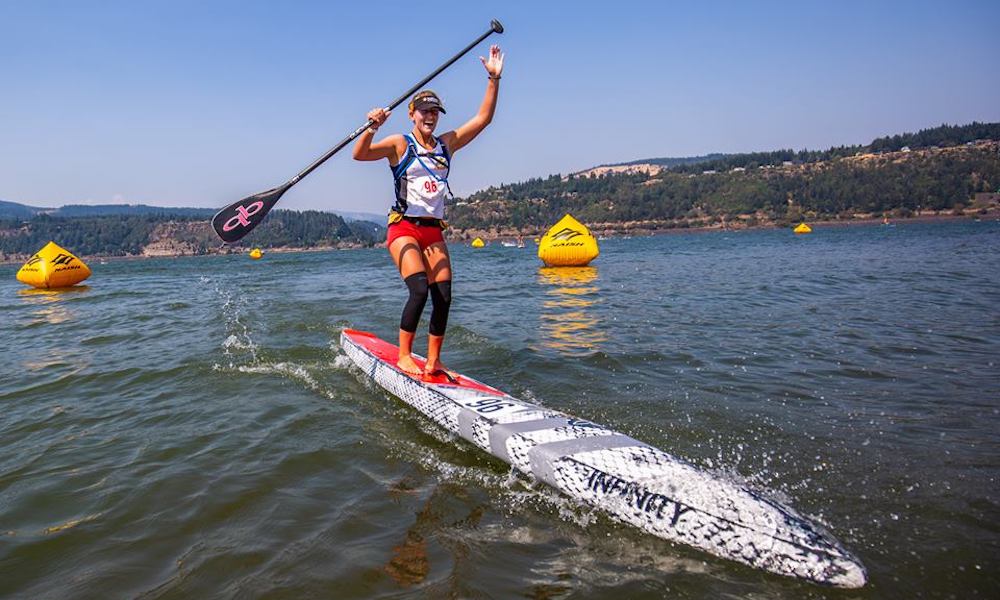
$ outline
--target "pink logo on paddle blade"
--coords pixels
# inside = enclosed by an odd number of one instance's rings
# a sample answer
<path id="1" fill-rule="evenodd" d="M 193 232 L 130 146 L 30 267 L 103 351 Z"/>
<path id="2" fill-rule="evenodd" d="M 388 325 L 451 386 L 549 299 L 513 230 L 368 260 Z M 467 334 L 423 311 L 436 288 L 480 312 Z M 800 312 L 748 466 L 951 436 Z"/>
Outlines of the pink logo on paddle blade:
<path id="1" fill-rule="evenodd" d="M 244 227 L 250 224 L 249 218 L 262 210 L 264 205 L 263 201 L 258 201 L 246 206 L 239 206 L 236 210 L 237 214 L 225 222 L 222 230 L 227 232 L 239 227 Z"/>

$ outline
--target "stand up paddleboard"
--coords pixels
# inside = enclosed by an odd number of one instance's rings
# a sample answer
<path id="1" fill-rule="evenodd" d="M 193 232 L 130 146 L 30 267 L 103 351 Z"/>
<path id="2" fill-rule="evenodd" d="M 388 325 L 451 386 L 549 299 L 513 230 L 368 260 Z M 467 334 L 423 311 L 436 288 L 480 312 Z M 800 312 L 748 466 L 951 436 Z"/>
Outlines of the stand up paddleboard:
<path id="1" fill-rule="evenodd" d="M 441 374 L 428 377 L 410 376 L 397 367 L 398 348 L 366 332 L 345 329 L 341 336 L 341 346 L 354 363 L 379 385 L 444 428 L 534 478 L 544 482 L 568 496 L 604 510 L 614 518 L 659 537 L 778 574 L 801 578 L 825 585 L 847 588 L 861 588 L 866 582 L 865 567 L 829 534 L 791 509 L 743 487 L 700 470 L 686 462 L 632 438 L 585 420 L 518 400 L 501 391 L 462 375 L 454 378 Z"/>

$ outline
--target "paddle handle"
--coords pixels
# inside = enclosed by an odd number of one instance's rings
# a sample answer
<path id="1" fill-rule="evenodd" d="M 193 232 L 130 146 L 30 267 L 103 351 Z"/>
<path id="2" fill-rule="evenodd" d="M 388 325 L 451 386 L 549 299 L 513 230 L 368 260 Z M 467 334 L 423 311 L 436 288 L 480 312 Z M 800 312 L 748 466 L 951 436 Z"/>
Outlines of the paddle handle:
<path id="1" fill-rule="evenodd" d="M 388 110 L 392 110 L 407 99 L 413 94 L 485 39 L 490 35 L 494 33 L 503 33 L 503 26 L 495 19 L 491 21 L 491 28 L 480 36 L 466 47 L 451 58 L 422 80 L 405 92 L 392 103 L 388 106 Z M 372 124 L 371 119 L 368 124 Z"/>
<path id="2" fill-rule="evenodd" d="M 503 27 L 498 20 L 494 19 L 491 23 L 490 29 L 485 32 L 459 52 L 401 95 L 388 106 L 388 110 L 392 110 L 405 101 L 413 94 L 467 53 L 473 48 L 493 33 L 503 33 Z M 289 188 L 305 177 L 359 136 L 375 122 L 369 118 L 366 123 L 360 126 L 330 150 L 288 181 L 283 187 Z"/>

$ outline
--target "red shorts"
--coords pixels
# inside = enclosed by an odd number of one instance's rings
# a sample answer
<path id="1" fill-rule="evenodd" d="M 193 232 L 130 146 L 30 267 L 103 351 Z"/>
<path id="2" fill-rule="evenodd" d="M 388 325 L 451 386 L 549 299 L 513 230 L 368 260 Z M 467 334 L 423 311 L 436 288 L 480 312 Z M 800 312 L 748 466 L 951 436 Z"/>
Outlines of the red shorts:
<path id="1" fill-rule="evenodd" d="M 433 244 L 444 242 L 441 226 L 439 225 L 437 220 L 428 220 L 424 222 L 415 223 L 410 220 L 404 219 L 387 227 L 387 246 L 390 246 L 397 239 L 401 237 L 411 237 L 416 239 L 421 250 L 424 250 Z"/>

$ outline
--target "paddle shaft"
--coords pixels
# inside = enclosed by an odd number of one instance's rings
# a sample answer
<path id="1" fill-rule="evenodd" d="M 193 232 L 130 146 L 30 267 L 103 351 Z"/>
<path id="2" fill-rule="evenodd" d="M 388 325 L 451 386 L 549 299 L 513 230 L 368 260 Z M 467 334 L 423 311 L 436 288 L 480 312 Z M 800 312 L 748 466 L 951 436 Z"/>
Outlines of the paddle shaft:
<path id="1" fill-rule="evenodd" d="M 212 226 L 218 236 L 226 243 L 236 243 L 261 223 L 271 209 L 285 192 L 303 178 L 360 135 L 374 123 L 370 118 L 365 124 L 359 127 L 346 138 L 295 176 L 282 185 L 267 191 L 245 198 L 218 211 L 212 220 Z M 456 61 L 492 33 L 503 33 L 503 27 L 498 21 L 492 20 L 490 30 L 481 35 L 473 42 L 395 100 L 388 108 L 390 110 L 402 103 L 412 94 Z"/>
<path id="2" fill-rule="evenodd" d="M 413 94 L 494 32 L 502 33 L 503 29 L 499 22 L 495 20 L 491 24 L 491 28 L 419 82 L 406 91 L 388 106 L 386 110 L 392 110 L 407 99 Z M 375 122 L 369 118 L 366 123 L 360 126 L 344 139 L 315 161 L 292 178 L 282 187 L 286 190 L 294 185 L 359 136 Z"/>

